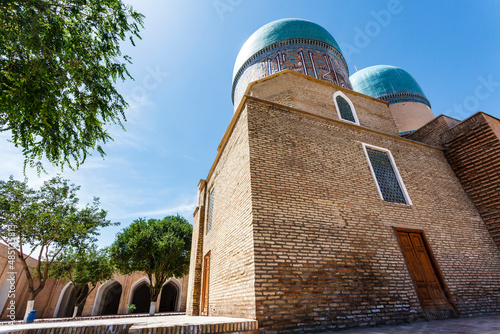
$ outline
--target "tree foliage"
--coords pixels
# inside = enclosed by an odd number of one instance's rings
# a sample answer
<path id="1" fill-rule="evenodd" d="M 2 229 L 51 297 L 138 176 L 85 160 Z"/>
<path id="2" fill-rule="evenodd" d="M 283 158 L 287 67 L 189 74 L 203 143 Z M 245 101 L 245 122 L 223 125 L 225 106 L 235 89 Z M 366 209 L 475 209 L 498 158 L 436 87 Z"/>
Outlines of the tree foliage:
<path id="1" fill-rule="evenodd" d="M 110 248 L 111 258 L 118 270 L 123 274 L 129 274 L 136 271 L 144 272 L 148 277 L 150 282 L 149 286 L 152 303 L 156 301 L 165 281 L 171 276 L 180 277 L 188 273 L 189 267 L 192 232 L 192 225 L 184 217 L 177 216 L 168 216 L 162 219 L 149 219 L 139 218 L 119 233 Z"/>
<path id="2" fill-rule="evenodd" d="M 79 187 L 72 184 L 67 180 L 57 176 L 45 182 L 39 190 L 34 190 L 28 187 L 27 180 L 23 182 L 15 180 L 11 176 L 8 181 L 0 181 L 0 239 L 15 249 L 17 255 L 23 266 L 24 273 L 27 277 L 29 300 L 34 300 L 36 296 L 44 287 L 47 280 L 50 276 L 50 269 L 58 256 L 64 250 L 70 247 L 82 249 L 95 242 L 100 228 L 105 227 L 111 224 L 106 218 L 107 212 L 99 208 L 99 199 L 95 197 L 92 204 L 88 204 L 83 208 L 79 208 L 77 194 Z M 30 267 L 27 260 L 31 255 L 35 256 L 36 264 Z"/>
<path id="3" fill-rule="evenodd" d="M 68 279 L 75 288 L 75 299 L 73 308 L 77 308 L 84 303 L 86 299 L 99 283 L 109 280 L 113 277 L 114 267 L 110 260 L 108 249 L 98 249 L 94 243 L 82 249 L 70 248 L 65 249 L 56 259 L 51 267 L 50 276 L 59 279 Z"/>
<path id="4" fill-rule="evenodd" d="M 37 167 L 39 172 L 43 167 L 39 160 L 44 156 L 54 165 L 78 167 L 94 149 L 104 156 L 101 144 L 111 139 L 105 126 L 112 123 L 122 124 L 127 103 L 114 87 L 116 82 L 130 76 L 125 64 L 131 59 L 120 51 L 120 42 L 129 38 L 134 46 L 133 37 L 140 38 L 139 31 L 143 24 L 143 15 L 123 4 L 121 0 L 13 0 L 0 2 L 0 131 L 11 131 L 14 145 L 22 148 L 26 164 Z"/>

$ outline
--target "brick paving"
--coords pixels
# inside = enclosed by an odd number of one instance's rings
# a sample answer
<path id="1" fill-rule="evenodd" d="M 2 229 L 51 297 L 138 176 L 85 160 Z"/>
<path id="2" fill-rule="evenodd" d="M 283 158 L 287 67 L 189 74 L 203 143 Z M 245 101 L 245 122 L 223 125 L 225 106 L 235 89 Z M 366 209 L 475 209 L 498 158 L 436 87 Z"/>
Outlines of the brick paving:
<path id="1" fill-rule="evenodd" d="M 121 326 L 132 324 L 129 330 L 130 333 L 144 333 L 151 329 L 168 327 L 176 329 L 174 333 L 186 333 L 203 332 L 200 326 L 208 326 L 219 325 L 219 328 L 231 328 L 230 325 L 235 324 L 254 323 L 254 321 L 247 319 L 243 319 L 223 317 L 197 317 L 181 315 L 174 316 L 162 316 L 125 318 L 101 319 L 59 322 L 50 322 L 5 326 L 0 326 L 0 333 L 14 333 L 25 332 L 29 329 L 37 329 L 39 333 L 48 331 L 43 331 L 43 329 L 69 327 L 78 328 L 86 326 L 95 327 L 106 325 L 111 326 Z M 425 322 L 416 322 L 409 324 L 345 330 L 333 333 L 346 334 L 402 334 L 406 333 L 417 334 L 433 334 L 437 333 L 456 334 L 500 334 L 500 315 L 489 316 L 464 318 Z M 216 332 L 223 333 L 228 331 L 222 331 L 211 330 L 212 333 Z"/>
<path id="2" fill-rule="evenodd" d="M 202 329 L 209 329 L 211 333 L 226 333 L 228 328 L 249 328 L 253 329 L 257 328 L 257 324 L 256 320 L 238 318 L 174 315 L 176 316 L 152 316 L 112 318 L 70 321 L 56 322 L 41 322 L 29 324 L 4 325 L 0 327 L 0 333 L 31 333 L 33 329 L 38 333 L 54 333 L 53 329 L 62 328 L 66 328 L 79 329 L 82 327 L 92 327 L 91 333 L 106 333 L 110 332 L 117 333 L 124 333 L 141 333 L 148 332 L 148 329 L 171 327 L 176 329 L 174 333 L 189 333 L 208 332 Z M 68 329 L 67 333 L 72 333 L 72 329 Z M 110 330 L 107 329 L 113 326 Z"/>
<path id="3" fill-rule="evenodd" d="M 441 333 L 452 334 L 500 334 L 500 315 L 496 315 L 494 316 L 489 316 L 453 319 L 427 322 L 418 322 L 409 324 L 392 326 L 386 326 L 370 328 L 345 330 L 337 333 L 341 334 L 400 334 L 404 333 L 419 334 L 437 334 Z"/>

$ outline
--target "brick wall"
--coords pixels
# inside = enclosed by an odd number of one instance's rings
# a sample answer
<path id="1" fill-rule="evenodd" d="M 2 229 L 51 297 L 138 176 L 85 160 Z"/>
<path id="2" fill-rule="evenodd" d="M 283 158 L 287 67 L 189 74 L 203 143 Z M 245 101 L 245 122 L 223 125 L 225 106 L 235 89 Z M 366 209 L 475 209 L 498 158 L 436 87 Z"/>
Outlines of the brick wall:
<path id="1" fill-rule="evenodd" d="M 333 94 L 340 89 L 353 103 L 361 126 L 370 128 L 379 131 L 391 134 L 398 135 L 399 131 L 388 107 L 388 103 L 384 101 L 367 96 L 348 89 L 341 88 L 296 72 L 286 70 L 270 76 L 269 76 L 250 85 L 248 89 L 248 94 L 254 96 L 322 116 L 324 116 L 334 119 L 339 119 L 336 110 L 333 98 Z"/>
<path id="2" fill-rule="evenodd" d="M 442 147 L 441 134 L 460 123 L 460 121 L 444 115 L 439 115 L 433 120 L 429 122 L 414 132 L 406 136 L 406 138 L 428 144 L 434 146 L 438 147 Z"/>
<path id="3" fill-rule="evenodd" d="M 4 244 L 0 244 L 0 287 L 4 288 L 3 284 L 9 285 L 6 279 L 11 277 L 13 272 L 15 277 L 15 289 L 14 294 L 16 319 L 22 319 L 24 315 L 29 296 L 28 291 L 28 282 L 21 263 L 17 257 L 14 265 L 15 269 L 13 271 L 8 264 L 8 247 Z M 37 312 L 37 317 L 52 317 L 54 306 L 60 293 L 64 285 L 62 281 L 57 281 L 53 279 L 48 279 L 43 290 L 39 293 L 35 299 L 34 308 Z M 10 320 L 8 317 L 10 310 L 6 309 L 12 299 L 8 299 L 5 305 L 0 305 L 0 319 L 5 320 Z M 26 262 L 31 266 L 35 266 L 36 262 L 33 258 L 27 258 Z M 38 282 L 35 278 L 34 283 L 36 289 Z"/>
<path id="4" fill-rule="evenodd" d="M 461 316 L 469 316 L 500 312 L 500 252 L 487 230 L 477 210 L 459 182 L 441 149 L 400 137 L 386 103 L 341 89 L 354 102 L 361 126 L 339 120 L 331 96 L 340 88 L 290 73 L 282 73 L 259 81 L 249 86 L 248 94 L 236 112 L 219 147 L 219 153 L 207 179 L 206 192 L 215 187 L 215 204 L 212 230 L 204 235 L 202 256 L 211 252 L 209 300 L 209 315 L 239 316 L 257 319 L 262 332 L 271 333 L 297 331 L 314 333 L 358 326 L 401 323 L 425 318 L 426 314 L 422 308 L 395 233 L 395 227 L 423 230 L 451 297 L 450 301 Z M 380 198 L 361 143 L 390 149 L 413 204 L 409 205 L 386 202 Z M 439 127 L 429 128 L 430 135 L 442 131 Z M 452 119 L 442 118 L 445 124 L 454 124 Z M 209 206 L 205 198 L 205 218 Z"/>
<path id="5" fill-rule="evenodd" d="M 483 113 L 477 113 L 459 125 L 443 134 L 444 145 L 447 156 L 456 174 L 462 183 L 464 188 L 477 207 L 488 229 L 498 246 L 500 246 L 500 120 Z"/>
<path id="6" fill-rule="evenodd" d="M 189 277 L 186 314 L 192 316 L 196 316 L 200 315 L 200 307 L 202 270 L 204 226 L 204 217 L 205 211 L 204 202 L 206 189 L 204 180 L 201 180 L 199 184 L 198 193 L 198 204 L 194 214 L 193 227 L 192 242 Z"/>
<path id="7" fill-rule="evenodd" d="M 441 150 L 330 119 L 319 117 L 290 108 L 247 98 L 252 194 L 253 232 L 255 255 L 255 281 L 256 315 L 260 328 L 273 332 L 288 332 L 294 330 L 316 332 L 353 326 L 395 323 L 416 320 L 424 316 L 394 231 L 394 227 L 405 227 L 423 230 L 461 315 L 466 316 L 500 312 L 500 254 L 474 206 L 462 188 Z M 380 199 L 364 153 L 361 142 L 390 149 L 413 202 L 411 206 L 386 202 Z"/>
<path id="8" fill-rule="evenodd" d="M 209 300 L 208 315 L 213 316 L 221 315 L 238 317 L 255 318 L 254 274 L 253 267 L 254 258 L 253 254 L 251 198 L 248 135 L 248 131 L 245 110 L 239 116 L 238 120 L 227 141 L 220 150 L 218 158 L 206 180 L 205 217 L 208 217 L 209 202 L 209 193 L 213 187 L 215 192 L 211 231 L 207 231 L 206 223 L 204 228 L 203 256 L 210 251 Z"/>

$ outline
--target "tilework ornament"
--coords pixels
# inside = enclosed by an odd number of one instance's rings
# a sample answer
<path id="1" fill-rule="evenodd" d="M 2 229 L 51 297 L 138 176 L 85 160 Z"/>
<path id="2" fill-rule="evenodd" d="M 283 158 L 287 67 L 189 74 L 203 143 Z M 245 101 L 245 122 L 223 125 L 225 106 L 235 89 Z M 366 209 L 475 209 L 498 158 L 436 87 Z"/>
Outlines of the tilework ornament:
<path id="1" fill-rule="evenodd" d="M 386 101 L 390 104 L 400 103 L 407 102 L 415 102 L 424 104 L 431 108 L 431 105 L 428 99 L 424 95 L 417 92 L 407 91 L 397 91 L 395 92 L 388 93 L 377 96 L 375 96 L 379 99 Z"/>
<path id="2" fill-rule="evenodd" d="M 292 70 L 333 84 L 345 88 L 352 89 L 345 61 L 339 53 L 323 47 L 304 43 L 300 44 L 294 44 L 290 45 L 284 45 L 280 47 L 274 47 L 258 55 L 242 66 L 242 70 L 236 78 L 237 82 L 233 90 L 234 105 L 236 109 L 250 83 L 283 70 Z"/>

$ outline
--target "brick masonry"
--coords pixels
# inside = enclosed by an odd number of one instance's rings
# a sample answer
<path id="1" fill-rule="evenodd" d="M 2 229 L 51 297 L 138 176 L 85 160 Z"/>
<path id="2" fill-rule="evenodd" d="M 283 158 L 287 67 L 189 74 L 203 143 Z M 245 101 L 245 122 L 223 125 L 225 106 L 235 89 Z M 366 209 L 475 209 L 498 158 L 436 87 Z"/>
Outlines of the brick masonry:
<path id="1" fill-rule="evenodd" d="M 271 333 L 331 331 L 349 327 L 398 323 L 425 318 L 395 233 L 395 227 L 423 230 L 460 316 L 470 316 L 500 312 L 500 253 L 474 205 L 460 184 L 441 149 L 399 137 L 387 104 L 296 74 L 285 73 L 266 78 L 249 87 L 247 96 L 236 113 L 219 148 L 219 154 L 207 178 L 207 192 L 214 186 L 216 190 L 213 228 L 204 238 L 202 255 L 211 252 L 209 300 L 210 315 L 240 316 L 257 319 L 262 332 Z M 380 198 L 361 143 L 390 149 L 413 204 L 409 205 L 386 202 Z M 361 126 L 339 120 L 331 98 L 336 90 L 341 90 L 353 101 Z"/>
<path id="2" fill-rule="evenodd" d="M 250 321 L 246 322 L 238 322 L 214 324 L 186 325 L 180 325 L 168 327 L 146 328 L 136 331 L 130 331 L 131 334 L 135 333 L 140 334 L 187 334 L 210 333 L 233 334 L 253 334 L 258 333 L 257 328 L 257 323 L 254 321 Z"/>
<path id="3" fill-rule="evenodd" d="M 406 136 L 406 138 L 417 141 L 422 142 L 434 146 L 438 147 L 442 147 L 441 135 L 446 131 L 460 123 L 460 121 L 450 117 L 444 115 L 440 115 L 435 118 L 414 132 L 413 132 Z"/>
<path id="4" fill-rule="evenodd" d="M 190 265 L 188 288 L 187 303 L 186 313 L 190 315 L 196 316 L 200 315 L 201 281 L 202 277 L 203 243 L 204 230 L 203 225 L 205 210 L 204 204 L 205 186 L 205 180 L 199 182 L 197 206 L 194 216 L 193 225 L 192 243 Z"/>
<path id="5" fill-rule="evenodd" d="M 465 190 L 478 209 L 490 233 L 496 242 L 500 246 L 500 139 L 500 120 L 482 112 L 478 113 L 461 122 L 455 119 L 441 115 L 413 133 L 407 136 L 407 138 L 443 148 L 450 164 L 461 182 Z"/>
<path id="6" fill-rule="evenodd" d="M 442 134 L 446 155 L 456 174 L 462 183 L 464 188 L 478 209 L 488 229 L 496 243 L 500 248 L 500 124 L 500 120 L 483 113 L 477 113 L 454 128 Z"/>
<path id="7" fill-rule="evenodd" d="M 242 112 L 230 135 L 225 148 L 221 151 L 205 185 L 199 190 L 205 200 L 205 204 L 197 209 L 194 222 L 194 230 L 199 231 L 198 238 L 204 240 L 196 245 L 198 257 L 191 261 L 191 266 L 201 263 L 204 255 L 210 251 L 211 257 L 209 288 L 209 304 L 208 315 L 213 316 L 220 315 L 255 319 L 254 264 L 254 254 L 253 250 L 250 175 L 248 133 L 246 113 Z M 195 315 L 200 304 L 201 292 L 201 277 L 190 282 L 189 290 L 197 298 L 190 299 L 187 309 L 187 315 Z M 207 195 L 213 187 L 215 191 L 212 227 L 208 232 L 206 221 L 209 208 Z M 192 253 L 194 253 L 195 241 L 193 241 Z M 203 217 L 197 212 L 204 211 Z"/>
<path id="8" fill-rule="evenodd" d="M 5 333 L 20 334 L 111 334 L 184 334 L 210 333 L 231 334 L 251 334 L 258 333 L 257 328 L 257 322 L 253 321 L 239 322 L 196 324 L 181 324 L 165 327 L 161 327 L 161 325 L 151 327 L 136 329 L 133 328 L 133 324 L 94 326 L 64 327 L 42 328 L 13 331 Z"/>
<path id="9" fill-rule="evenodd" d="M 338 120 L 339 118 L 336 111 L 333 99 L 333 94 L 337 91 L 343 92 L 352 102 L 355 106 L 356 113 L 360 121 L 361 126 L 366 126 L 378 131 L 390 134 L 398 135 L 399 131 L 393 118 L 388 108 L 389 104 L 387 102 L 374 98 L 318 80 L 312 78 L 289 70 L 286 70 L 267 77 L 256 82 L 247 89 L 247 94 L 253 96 L 297 109 L 305 111 L 309 113 Z"/>
<path id="10" fill-rule="evenodd" d="M 107 334 L 111 333 L 116 334 L 125 334 L 129 333 L 129 328 L 131 327 L 131 323 L 126 325 L 116 325 L 96 326 L 74 327 L 43 328 L 39 329 L 31 329 L 15 331 L 8 332 L 6 333 L 19 334 Z"/>

